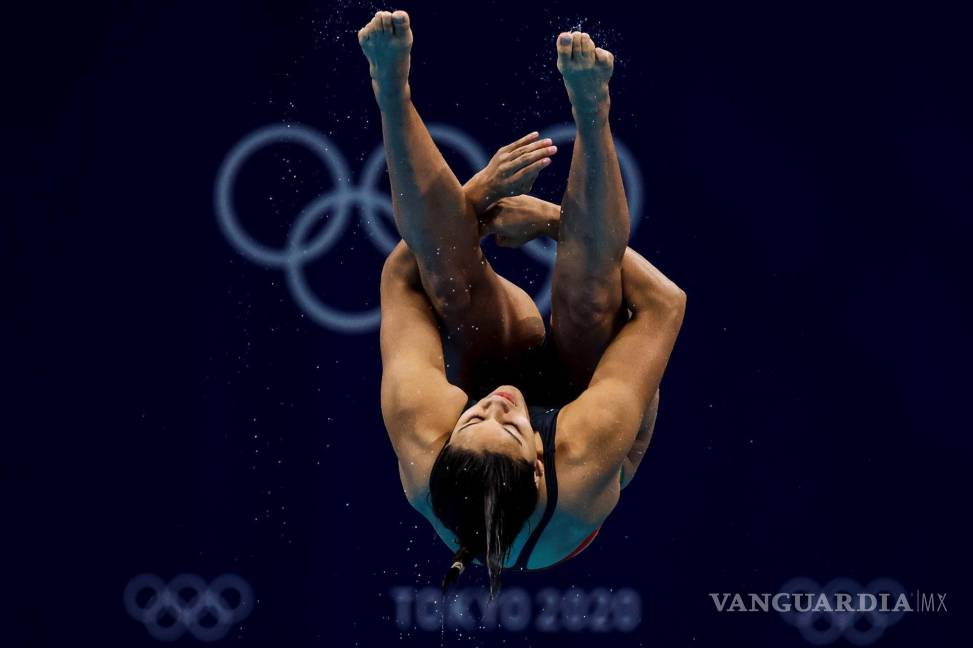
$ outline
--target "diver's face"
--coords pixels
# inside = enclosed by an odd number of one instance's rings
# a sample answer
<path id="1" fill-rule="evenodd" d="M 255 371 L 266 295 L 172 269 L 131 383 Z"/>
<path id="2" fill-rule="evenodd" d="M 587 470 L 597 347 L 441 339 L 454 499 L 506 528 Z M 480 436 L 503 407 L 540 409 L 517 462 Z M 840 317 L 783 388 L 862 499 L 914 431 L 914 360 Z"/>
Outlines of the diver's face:
<path id="1" fill-rule="evenodd" d="M 502 452 L 513 457 L 522 458 L 533 464 L 537 461 L 537 447 L 526 404 L 523 395 L 516 387 L 505 385 L 499 387 L 487 396 L 462 413 L 452 433 L 449 441 L 453 446 L 472 450 Z"/>

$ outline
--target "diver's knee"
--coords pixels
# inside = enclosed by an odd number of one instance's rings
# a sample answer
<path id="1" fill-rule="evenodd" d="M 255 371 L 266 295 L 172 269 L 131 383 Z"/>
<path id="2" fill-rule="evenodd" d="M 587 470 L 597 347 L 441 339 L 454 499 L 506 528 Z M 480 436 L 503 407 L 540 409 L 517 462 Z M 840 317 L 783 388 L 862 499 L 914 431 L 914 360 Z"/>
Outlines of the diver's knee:
<path id="1" fill-rule="evenodd" d="M 596 327 L 613 320 L 617 315 L 621 305 L 620 299 L 613 297 L 610 290 L 606 286 L 598 285 L 593 285 L 573 290 L 570 298 L 562 300 L 559 308 L 557 317 L 562 320 L 567 320 L 574 327 L 579 327 L 585 329 Z"/>

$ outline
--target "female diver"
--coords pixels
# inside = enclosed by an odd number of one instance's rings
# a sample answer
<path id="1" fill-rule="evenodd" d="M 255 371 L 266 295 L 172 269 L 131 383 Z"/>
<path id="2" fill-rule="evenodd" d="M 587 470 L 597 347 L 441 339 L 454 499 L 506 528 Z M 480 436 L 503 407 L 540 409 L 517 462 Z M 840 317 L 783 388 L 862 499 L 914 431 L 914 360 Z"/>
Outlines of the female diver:
<path id="1" fill-rule="evenodd" d="M 577 129 L 567 188 L 560 207 L 525 195 L 557 149 L 535 132 L 499 150 L 485 169 L 462 186 L 449 168 L 413 106 L 408 78 L 413 37 L 408 14 L 381 10 L 357 35 L 369 63 L 373 91 L 380 109 L 395 219 L 402 240 L 385 262 L 381 282 L 382 413 L 398 462 L 405 495 L 454 553 L 442 587 L 447 588 L 471 561 L 486 565 L 492 597 L 498 590 L 502 568 L 543 569 L 574 556 L 592 540 L 634 474 L 650 439 L 658 403 L 658 388 L 683 318 L 686 294 L 627 245 L 630 225 L 621 175 L 608 122 L 612 53 L 596 47 L 586 32 L 561 33 L 556 39 L 557 67 L 563 76 Z M 501 245 L 516 246 L 543 234 L 558 240 L 549 330 L 530 296 L 494 271 L 480 250 L 481 237 L 492 234 Z"/>

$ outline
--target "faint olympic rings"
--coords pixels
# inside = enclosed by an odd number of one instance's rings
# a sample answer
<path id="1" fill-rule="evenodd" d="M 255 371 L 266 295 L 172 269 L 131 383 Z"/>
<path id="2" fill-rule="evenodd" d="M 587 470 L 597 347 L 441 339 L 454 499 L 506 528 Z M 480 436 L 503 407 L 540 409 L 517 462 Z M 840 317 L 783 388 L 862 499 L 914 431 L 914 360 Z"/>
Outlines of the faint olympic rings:
<path id="1" fill-rule="evenodd" d="M 781 612 L 785 622 L 798 628 L 803 638 L 810 643 L 817 646 L 830 645 L 842 637 L 855 646 L 870 645 L 879 639 L 888 627 L 900 621 L 905 612 L 901 610 L 844 611 L 836 609 L 836 594 L 841 593 L 866 593 L 870 594 L 889 593 L 893 599 L 906 592 L 905 588 L 895 580 L 884 578 L 876 579 L 864 587 L 860 583 L 848 578 L 837 578 L 823 586 L 808 578 L 794 578 L 781 587 L 779 593 L 808 593 L 814 595 L 825 594 L 833 610 L 828 611 L 817 610 Z M 868 619 L 868 626 L 863 628 L 860 623 L 860 619 Z"/>
<path id="2" fill-rule="evenodd" d="M 284 269 L 291 294 L 304 312 L 320 325 L 341 333 L 363 333 L 375 330 L 380 322 L 379 308 L 350 312 L 338 309 L 322 302 L 308 286 L 303 270 L 304 265 L 330 251 L 348 226 L 352 207 L 357 207 L 364 230 L 379 251 L 388 254 L 398 242 L 390 196 L 378 189 L 377 185 L 385 169 L 384 149 L 379 145 L 365 161 L 359 186 L 353 186 L 348 165 L 336 146 L 322 133 L 300 124 L 277 124 L 260 128 L 246 136 L 231 149 L 219 167 L 214 194 L 214 203 L 219 225 L 226 238 L 243 256 L 260 265 Z M 233 190 L 237 175 L 248 158 L 261 149 L 277 143 L 299 144 L 315 154 L 330 172 L 333 180 L 332 190 L 315 198 L 301 210 L 289 232 L 286 245 L 278 250 L 255 241 L 241 226 L 233 203 Z M 458 151 L 474 171 L 486 165 L 490 158 L 478 144 L 459 129 L 444 124 L 430 124 L 427 129 L 438 144 Z M 626 190 L 633 233 L 640 219 L 643 200 L 643 187 L 637 163 L 625 145 L 616 139 L 615 144 Z M 536 261 L 549 266 L 548 275 L 543 287 L 534 297 L 540 310 L 545 313 L 550 307 L 550 292 L 556 248 L 554 244 L 535 240 L 521 248 Z M 575 127 L 570 122 L 549 127 L 545 132 L 555 142 L 574 141 Z M 327 222 L 311 240 L 305 241 L 313 225 L 327 213 Z M 380 223 L 382 214 L 388 219 L 388 226 Z"/>
<path id="3" fill-rule="evenodd" d="M 132 617 L 145 625 L 150 635 L 161 641 L 173 641 L 181 637 L 187 631 L 199 641 L 213 641 L 223 638 L 233 625 L 243 620 L 252 612 L 254 600 L 252 589 L 246 581 L 234 574 L 221 575 L 208 584 L 199 576 L 192 574 L 180 574 L 167 583 L 154 574 L 140 574 L 132 579 L 125 588 L 123 598 L 125 609 Z M 234 592 L 238 600 L 235 606 L 230 604 L 223 595 L 230 591 Z M 139 595 L 148 591 L 152 594 L 144 603 L 139 603 Z M 192 592 L 188 597 L 184 597 L 185 592 Z M 163 623 L 170 618 L 171 624 Z"/>

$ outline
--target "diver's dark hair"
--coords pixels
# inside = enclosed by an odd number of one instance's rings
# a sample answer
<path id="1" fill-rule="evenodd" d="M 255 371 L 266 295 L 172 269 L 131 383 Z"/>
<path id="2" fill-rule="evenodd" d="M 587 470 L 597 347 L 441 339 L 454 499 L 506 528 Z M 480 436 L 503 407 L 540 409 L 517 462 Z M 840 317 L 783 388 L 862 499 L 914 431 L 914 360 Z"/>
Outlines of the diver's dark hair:
<path id="1" fill-rule="evenodd" d="M 511 457 L 502 453 L 454 448 L 447 442 L 439 453 L 431 470 L 429 487 L 432 509 L 438 519 L 455 534 L 459 549 L 453 556 L 451 565 L 442 582 L 443 593 L 448 589 L 472 560 L 477 557 L 486 565 L 490 583 L 490 598 L 494 597 L 500 588 L 500 573 L 517 535 L 536 507 L 538 491 L 534 478 L 534 466 L 524 459 Z"/>

